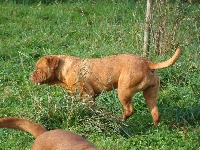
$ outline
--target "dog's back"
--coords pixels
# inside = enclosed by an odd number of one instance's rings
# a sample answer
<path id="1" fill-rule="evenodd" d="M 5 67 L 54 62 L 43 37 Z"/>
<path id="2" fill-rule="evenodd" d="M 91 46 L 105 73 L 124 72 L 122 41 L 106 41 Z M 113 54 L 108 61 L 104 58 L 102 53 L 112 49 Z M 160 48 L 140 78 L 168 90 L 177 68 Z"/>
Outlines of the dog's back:
<path id="1" fill-rule="evenodd" d="M 69 131 L 59 130 L 51 130 L 39 136 L 38 137 L 34 142 L 33 147 L 32 145 L 32 150 L 69 150 L 98 150 L 92 144 L 82 137 L 74 133 Z M 55 143 L 56 141 L 56 144 L 51 144 L 54 143 Z"/>

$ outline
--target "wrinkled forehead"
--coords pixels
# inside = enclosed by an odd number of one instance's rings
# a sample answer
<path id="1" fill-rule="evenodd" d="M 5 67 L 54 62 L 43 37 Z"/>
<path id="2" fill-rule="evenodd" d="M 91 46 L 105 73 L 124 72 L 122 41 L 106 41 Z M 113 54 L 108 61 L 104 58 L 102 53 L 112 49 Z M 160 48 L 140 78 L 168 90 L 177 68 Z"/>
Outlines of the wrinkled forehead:
<path id="1" fill-rule="evenodd" d="M 40 58 L 36 64 L 36 68 L 41 68 L 48 67 L 48 62 L 46 58 L 41 58 L 41 60 Z"/>

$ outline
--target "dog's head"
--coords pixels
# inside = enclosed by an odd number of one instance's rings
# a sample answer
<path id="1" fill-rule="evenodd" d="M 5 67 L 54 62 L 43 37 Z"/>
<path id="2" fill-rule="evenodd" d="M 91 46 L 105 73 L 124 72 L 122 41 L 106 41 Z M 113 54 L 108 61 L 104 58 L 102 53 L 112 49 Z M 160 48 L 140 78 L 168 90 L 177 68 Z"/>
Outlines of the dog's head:
<path id="1" fill-rule="evenodd" d="M 36 68 L 34 72 L 31 75 L 30 79 L 33 83 L 40 84 L 45 84 L 43 83 L 51 84 L 55 79 L 56 78 L 55 71 L 59 64 L 59 58 L 56 56 L 45 56 L 41 58 L 40 58 L 36 64 Z"/>

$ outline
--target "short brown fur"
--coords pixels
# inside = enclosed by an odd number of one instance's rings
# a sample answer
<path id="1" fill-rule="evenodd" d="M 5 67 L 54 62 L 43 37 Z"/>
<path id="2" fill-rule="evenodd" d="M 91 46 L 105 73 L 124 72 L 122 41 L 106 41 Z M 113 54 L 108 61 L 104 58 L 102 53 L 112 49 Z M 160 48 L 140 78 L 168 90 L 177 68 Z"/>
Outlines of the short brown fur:
<path id="1" fill-rule="evenodd" d="M 58 130 L 53 130 L 47 131 L 45 127 L 39 124 L 23 119 L 8 117 L 10 118 L 0 118 L 0 128 L 8 128 L 19 129 L 28 132 L 34 136 L 36 138 L 32 146 L 31 150 L 99 150 L 96 148 L 89 142 L 82 137 L 81 136 L 69 131 L 56 129 Z"/>
<path id="2" fill-rule="evenodd" d="M 162 62 L 155 63 L 148 60 L 146 58 L 131 54 L 124 54 L 111 56 L 103 58 L 87 59 L 82 59 L 74 56 L 56 55 L 45 56 L 38 60 L 36 64 L 36 70 L 32 73 L 31 78 L 32 82 L 39 84 L 58 84 L 69 90 L 71 93 L 71 95 L 74 95 L 74 91 L 79 90 L 80 96 L 84 98 L 88 97 L 92 97 L 93 101 L 95 100 L 95 96 L 103 91 L 109 91 L 114 89 L 118 89 L 118 97 L 124 109 L 124 112 L 121 120 L 125 120 L 131 116 L 134 112 L 131 101 L 134 94 L 139 91 L 143 91 L 143 95 L 146 101 L 152 116 L 154 125 L 157 125 L 160 117 L 157 106 L 157 98 L 159 86 L 159 78 L 155 70 L 165 68 L 170 66 L 174 64 L 177 60 L 181 53 L 181 49 L 177 48 L 176 52 L 169 60 Z"/>

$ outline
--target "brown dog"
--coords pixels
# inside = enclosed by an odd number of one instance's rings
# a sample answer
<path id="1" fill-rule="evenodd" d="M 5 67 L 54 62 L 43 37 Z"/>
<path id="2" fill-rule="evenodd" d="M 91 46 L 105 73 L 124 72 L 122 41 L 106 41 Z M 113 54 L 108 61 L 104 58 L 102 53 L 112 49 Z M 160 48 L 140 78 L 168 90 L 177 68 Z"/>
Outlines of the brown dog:
<path id="1" fill-rule="evenodd" d="M 99 150 L 96 148 L 89 142 L 82 137 L 72 132 L 64 130 L 58 130 L 60 129 L 55 130 L 47 131 L 45 127 L 41 125 L 24 119 L 15 118 L 9 117 L 11 118 L 0 118 L 0 127 L 3 128 L 9 128 L 18 129 L 29 132 L 31 134 L 36 138 L 33 144 L 31 149 L 34 150 Z"/>
<path id="2" fill-rule="evenodd" d="M 182 51 L 178 47 L 173 57 L 166 61 L 157 63 L 152 62 L 143 57 L 131 54 L 124 54 L 111 56 L 104 58 L 86 59 L 82 59 L 75 57 L 71 56 L 57 55 L 45 56 L 40 59 L 36 64 L 36 70 L 32 73 L 31 78 L 32 82 L 39 84 L 60 84 L 71 92 L 72 96 L 76 90 L 83 97 L 91 96 L 93 100 L 95 100 L 95 96 L 103 91 L 109 91 L 118 88 L 118 97 L 124 109 L 122 120 L 125 120 L 132 115 L 134 111 L 132 105 L 131 101 L 134 94 L 139 91 L 143 91 L 143 95 L 146 101 L 152 116 L 154 125 L 158 124 L 160 118 L 157 106 L 157 98 L 159 86 L 159 78 L 155 70 L 165 68 L 170 66 L 174 64 Z"/>

